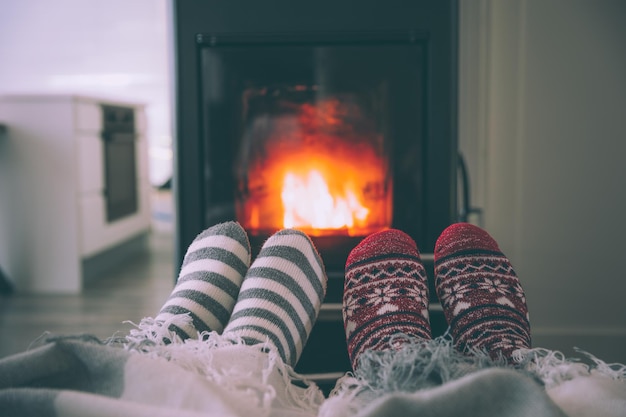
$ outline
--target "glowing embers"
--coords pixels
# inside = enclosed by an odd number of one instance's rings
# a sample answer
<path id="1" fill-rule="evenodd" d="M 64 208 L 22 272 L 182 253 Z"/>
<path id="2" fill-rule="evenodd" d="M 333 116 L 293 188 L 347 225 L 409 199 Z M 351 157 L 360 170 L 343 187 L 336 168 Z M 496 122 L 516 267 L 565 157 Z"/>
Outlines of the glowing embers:
<path id="1" fill-rule="evenodd" d="M 373 120 L 363 117 L 360 109 L 353 101 L 336 98 L 300 103 L 282 100 L 277 103 L 281 110 L 257 115 L 249 125 L 243 141 L 247 148 L 240 153 L 239 170 L 239 194 L 237 200 L 237 220 L 252 233 L 268 234 L 281 228 L 294 227 L 314 236 L 333 235 L 363 236 L 391 225 L 392 201 L 391 179 L 388 170 L 388 162 L 383 142 L 384 138 L 378 133 Z"/>

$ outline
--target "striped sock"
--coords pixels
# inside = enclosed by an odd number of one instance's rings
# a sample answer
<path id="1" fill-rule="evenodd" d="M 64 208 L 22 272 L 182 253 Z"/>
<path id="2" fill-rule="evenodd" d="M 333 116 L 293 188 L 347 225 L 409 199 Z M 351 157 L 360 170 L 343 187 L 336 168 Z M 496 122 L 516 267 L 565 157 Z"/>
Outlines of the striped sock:
<path id="1" fill-rule="evenodd" d="M 354 248 L 347 259 L 343 300 L 343 314 L 349 355 L 353 369 L 357 368 L 359 355 L 366 350 L 389 350 L 391 336 L 401 333 L 424 339 L 431 339 L 428 309 L 429 299 L 428 295 L 427 276 L 416 245 L 412 238 L 399 230 L 391 229 L 375 233 L 365 239 Z"/>
<path id="2" fill-rule="evenodd" d="M 511 353 L 518 348 L 529 348 L 531 344 L 530 327 L 526 302 L 524 292 L 508 258 L 502 253 L 494 239 L 485 231 L 476 226 L 466 223 L 459 223 L 449 226 L 439 237 L 435 249 L 435 286 L 455 343 L 462 351 L 475 348 L 486 350 L 493 359 L 501 356 L 511 363 Z"/>
<path id="3" fill-rule="evenodd" d="M 190 245 L 185 255 L 176 286 L 157 316 L 155 320 L 166 321 L 174 315 L 190 314 L 193 325 L 183 326 L 171 325 L 170 330 L 176 332 L 182 339 L 195 338 L 198 332 L 209 331 L 221 332 L 229 319 L 244 276 L 250 264 L 250 245 L 245 230 L 237 222 L 227 222 L 212 226 L 198 235 Z"/>
<path id="4" fill-rule="evenodd" d="M 309 238 L 302 232 L 292 229 L 285 229 L 276 233 L 266 241 L 245 277 L 231 318 L 224 331 L 225 336 L 241 337 L 248 345 L 267 341 L 276 348 L 285 363 L 295 366 L 317 318 L 321 304 L 325 295 L 327 279 L 323 262 Z"/>

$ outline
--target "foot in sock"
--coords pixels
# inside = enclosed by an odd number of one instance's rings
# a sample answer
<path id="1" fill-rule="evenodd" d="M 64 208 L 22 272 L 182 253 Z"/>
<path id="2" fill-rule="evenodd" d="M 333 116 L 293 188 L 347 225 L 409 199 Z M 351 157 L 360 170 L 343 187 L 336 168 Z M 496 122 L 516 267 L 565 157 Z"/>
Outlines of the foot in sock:
<path id="1" fill-rule="evenodd" d="M 167 322 L 174 315 L 189 314 L 193 322 L 188 325 L 170 325 L 170 330 L 175 332 L 181 339 L 196 338 L 199 332 L 208 331 L 221 332 L 230 318 L 243 278 L 250 264 L 250 245 L 245 230 L 237 222 L 227 222 L 212 226 L 198 235 L 190 245 L 184 258 L 175 288 L 154 320 Z"/>
<path id="2" fill-rule="evenodd" d="M 463 351 L 474 349 L 484 350 L 495 359 L 501 356 L 510 363 L 512 352 L 519 348 L 529 348 L 531 344 L 529 318 L 524 292 L 508 258 L 501 252 L 496 242 L 487 232 L 476 226 L 466 223 L 459 223 L 449 226 L 441 235 L 435 245 L 435 286 L 454 340 L 459 349 Z"/>
<path id="3" fill-rule="evenodd" d="M 431 339 L 428 309 L 429 298 L 426 272 L 421 262 L 419 252 L 415 243 L 410 236 L 398 230 L 392 229 L 372 234 L 359 243 L 350 253 L 346 263 L 343 303 L 343 315 L 349 355 L 353 369 L 357 368 L 360 354 L 366 350 L 385 350 L 398 347 L 390 345 L 391 336 L 401 333 L 424 339 Z"/>
<path id="4" fill-rule="evenodd" d="M 321 304 L 325 296 L 327 280 L 325 269 L 321 258 L 308 236 L 300 231 L 292 229 L 283 229 L 269 238 L 264 244 L 245 277 L 230 320 L 223 332 L 224 337 L 242 338 L 248 345 L 267 342 L 277 350 L 285 363 L 294 367 L 298 360 L 318 315 Z"/>

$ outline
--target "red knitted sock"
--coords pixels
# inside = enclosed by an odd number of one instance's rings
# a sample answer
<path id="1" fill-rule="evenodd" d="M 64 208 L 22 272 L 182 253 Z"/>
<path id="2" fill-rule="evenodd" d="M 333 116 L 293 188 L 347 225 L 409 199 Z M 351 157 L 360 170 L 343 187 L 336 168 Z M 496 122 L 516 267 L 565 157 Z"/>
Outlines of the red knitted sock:
<path id="1" fill-rule="evenodd" d="M 487 232 L 476 226 L 466 223 L 458 223 L 450 226 L 443 232 L 436 243 L 434 255 L 435 259 L 435 287 L 455 343 L 462 350 L 476 348 L 486 350 L 493 359 L 501 355 L 510 363 L 512 352 L 519 348 L 529 348 L 531 344 L 530 327 L 525 296 L 519 280 L 508 259 L 500 250 L 496 242 Z"/>
<path id="2" fill-rule="evenodd" d="M 343 315 L 349 356 L 354 370 L 358 364 L 359 355 L 367 349 L 384 350 L 392 348 L 389 342 L 393 335 L 400 333 L 430 340 L 431 336 L 428 312 L 428 290 L 426 272 L 421 262 L 419 253 L 415 243 L 408 235 L 398 230 L 392 229 L 375 233 L 366 238 L 354 248 L 347 259 L 343 299 Z"/>

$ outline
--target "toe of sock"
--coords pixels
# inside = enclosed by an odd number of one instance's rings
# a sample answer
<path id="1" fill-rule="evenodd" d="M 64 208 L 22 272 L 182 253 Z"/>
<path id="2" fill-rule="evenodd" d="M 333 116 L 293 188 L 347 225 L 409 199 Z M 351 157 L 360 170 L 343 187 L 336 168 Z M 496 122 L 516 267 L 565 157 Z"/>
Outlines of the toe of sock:
<path id="1" fill-rule="evenodd" d="M 216 224 L 208 228 L 198 235 L 196 239 L 199 239 L 207 236 L 216 235 L 221 235 L 228 236 L 239 241 L 243 246 L 249 247 L 248 237 L 245 230 L 243 228 L 239 223 L 232 221 Z"/>
<path id="2" fill-rule="evenodd" d="M 250 253 L 251 249 L 249 239 L 247 233 L 239 223 L 232 221 L 221 223 L 219 223 L 207 228 L 196 236 L 189 248 L 191 250 L 195 249 L 198 245 L 203 246 L 202 241 L 207 238 L 217 236 L 225 236 L 240 244 L 242 249 Z"/>
<path id="3" fill-rule="evenodd" d="M 290 246 L 296 248 L 302 252 L 307 253 L 312 253 L 317 256 L 318 253 L 316 248 L 310 237 L 305 233 L 297 229 L 281 229 L 268 238 L 261 249 L 262 253 L 267 248 L 276 245 L 281 245 Z"/>
<path id="4" fill-rule="evenodd" d="M 362 241 L 352 250 L 347 259 L 346 266 L 375 256 L 399 254 L 419 257 L 419 253 L 416 243 L 408 234 L 396 229 L 387 229 L 370 235 Z"/>
<path id="5" fill-rule="evenodd" d="M 327 282 L 327 277 L 325 267 L 323 260 L 311 238 L 305 233 L 297 229 L 288 228 L 282 229 L 273 234 L 264 244 L 259 254 L 260 257 L 272 254 L 276 256 L 280 256 L 295 262 L 298 257 L 284 248 L 290 247 L 290 249 L 300 253 L 304 258 L 299 261 L 299 268 L 308 269 L 307 263 L 311 268 L 314 274 L 320 282 L 325 293 Z M 292 255 L 297 257 L 292 259 Z M 281 249 L 276 248 L 281 247 Z"/>
<path id="6" fill-rule="evenodd" d="M 477 226 L 467 223 L 455 223 L 446 228 L 442 233 L 436 242 L 434 254 L 436 259 L 458 252 L 469 250 L 481 250 L 498 251 L 500 250 L 496 241 L 484 230 Z"/>

